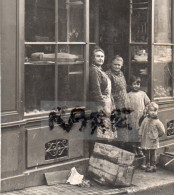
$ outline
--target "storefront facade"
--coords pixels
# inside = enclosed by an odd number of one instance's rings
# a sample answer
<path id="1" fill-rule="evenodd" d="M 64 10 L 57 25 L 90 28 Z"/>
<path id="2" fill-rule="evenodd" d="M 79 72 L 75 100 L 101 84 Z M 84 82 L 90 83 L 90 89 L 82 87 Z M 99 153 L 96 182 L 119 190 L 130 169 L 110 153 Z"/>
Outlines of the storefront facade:
<path id="1" fill-rule="evenodd" d="M 51 109 L 61 106 L 67 106 L 67 111 L 76 106 L 86 106 L 88 95 L 88 83 L 91 51 L 98 44 L 106 53 L 106 62 L 104 66 L 105 71 L 113 55 L 118 54 L 124 58 L 124 66 L 123 70 L 128 83 L 131 74 L 141 75 L 142 81 L 142 87 L 152 100 L 156 101 L 160 106 L 159 117 L 165 125 L 166 133 L 161 140 L 160 145 L 163 149 L 172 145 L 174 138 L 174 19 L 174 0 L 168 0 L 63 0 L 1 0 L 1 7 L 1 60 L 2 79 L 1 86 L 2 94 L 1 103 L 2 121 L 1 140 L 1 165 L 2 191 L 12 190 L 37 185 L 45 184 L 44 173 L 57 170 L 68 169 L 74 165 L 85 171 L 85 166 L 88 161 L 88 144 L 85 133 L 78 131 L 80 124 L 76 123 L 71 131 L 67 133 L 57 126 L 50 132 L 48 124 L 48 115 Z"/>

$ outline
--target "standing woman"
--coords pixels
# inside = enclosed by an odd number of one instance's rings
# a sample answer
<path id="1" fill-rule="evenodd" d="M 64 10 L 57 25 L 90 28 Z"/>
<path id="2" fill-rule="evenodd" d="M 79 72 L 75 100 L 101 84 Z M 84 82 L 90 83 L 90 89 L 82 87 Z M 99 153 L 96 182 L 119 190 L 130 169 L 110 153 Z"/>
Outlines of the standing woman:
<path id="1" fill-rule="evenodd" d="M 122 71 L 121 70 L 122 66 L 123 68 L 123 58 L 118 55 L 116 55 L 112 60 L 110 68 L 111 69 L 107 71 L 107 74 L 111 80 L 112 84 L 112 93 L 114 100 L 115 105 L 117 109 L 119 109 L 128 108 L 129 106 L 128 102 L 127 87 L 126 81 Z"/>
<path id="2" fill-rule="evenodd" d="M 111 90 L 111 82 L 109 78 L 105 72 L 103 71 L 102 66 L 104 64 L 105 56 L 104 52 L 102 49 L 98 48 L 99 49 L 94 49 L 92 57 L 92 65 L 90 66 L 89 75 L 89 87 L 90 99 L 93 112 L 94 111 L 102 111 L 109 116 L 111 113 L 112 109 Z"/>
<path id="3" fill-rule="evenodd" d="M 111 69 L 106 72 L 110 79 L 112 84 L 112 94 L 114 101 L 114 102 L 116 109 L 121 110 L 129 108 L 129 104 L 127 92 L 127 86 L 125 78 L 121 69 L 123 65 L 123 58 L 118 55 L 116 55 L 112 60 L 110 68 Z M 117 129 L 118 137 L 118 141 L 128 142 L 128 129 L 125 127 L 118 127 Z M 122 114 L 121 112 L 121 117 L 123 114 L 123 118 L 126 117 L 123 112 Z M 127 122 L 128 124 L 128 119 Z"/>

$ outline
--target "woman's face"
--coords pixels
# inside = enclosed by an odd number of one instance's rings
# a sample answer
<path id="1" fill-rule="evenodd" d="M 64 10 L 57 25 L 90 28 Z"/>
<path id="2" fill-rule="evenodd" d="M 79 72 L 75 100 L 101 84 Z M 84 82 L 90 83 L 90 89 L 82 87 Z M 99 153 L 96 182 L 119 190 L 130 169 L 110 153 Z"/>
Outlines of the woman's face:
<path id="1" fill-rule="evenodd" d="M 96 53 L 95 51 L 94 58 L 94 63 L 99 66 L 103 65 L 105 57 L 103 52 L 99 51 L 97 51 Z"/>
<path id="2" fill-rule="evenodd" d="M 116 59 L 112 61 L 112 67 L 111 65 L 112 70 L 116 72 L 120 72 L 121 69 L 123 65 L 123 62 L 119 60 Z"/>

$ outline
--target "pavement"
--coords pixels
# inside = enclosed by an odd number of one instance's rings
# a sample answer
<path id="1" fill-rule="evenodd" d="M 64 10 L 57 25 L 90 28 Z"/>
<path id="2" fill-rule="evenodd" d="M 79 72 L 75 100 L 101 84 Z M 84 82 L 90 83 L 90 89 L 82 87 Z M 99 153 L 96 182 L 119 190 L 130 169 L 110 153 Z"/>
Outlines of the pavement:
<path id="1" fill-rule="evenodd" d="M 144 172 L 143 170 L 136 169 L 133 177 L 132 184 L 130 187 L 120 188 L 113 188 L 106 186 L 102 186 L 98 184 L 91 181 L 92 186 L 90 187 L 84 187 L 74 186 L 67 184 L 58 184 L 50 186 L 46 185 L 31 187 L 20 190 L 1 193 L 3 195 L 106 195 L 127 194 L 146 194 L 151 195 L 156 194 L 167 194 L 174 195 L 174 172 L 169 171 L 161 168 L 158 168 L 157 172 L 151 173 Z"/>

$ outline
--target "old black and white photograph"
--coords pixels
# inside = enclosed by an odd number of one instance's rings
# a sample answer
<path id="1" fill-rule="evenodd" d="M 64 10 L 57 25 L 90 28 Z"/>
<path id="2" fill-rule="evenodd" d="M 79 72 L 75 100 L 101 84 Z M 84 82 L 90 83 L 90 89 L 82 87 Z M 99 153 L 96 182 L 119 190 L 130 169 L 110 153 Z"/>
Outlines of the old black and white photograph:
<path id="1" fill-rule="evenodd" d="M 0 124 L 1 128 L 0 135 L 1 140 L 0 149 L 1 185 L 0 194 L 5 195 L 114 195 L 121 194 L 174 195 L 174 189 L 174 0 L 0 0 L 0 14 L 1 34 L 0 38 L 1 80 L 1 100 L 0 107 L 1 115 Z"/>

